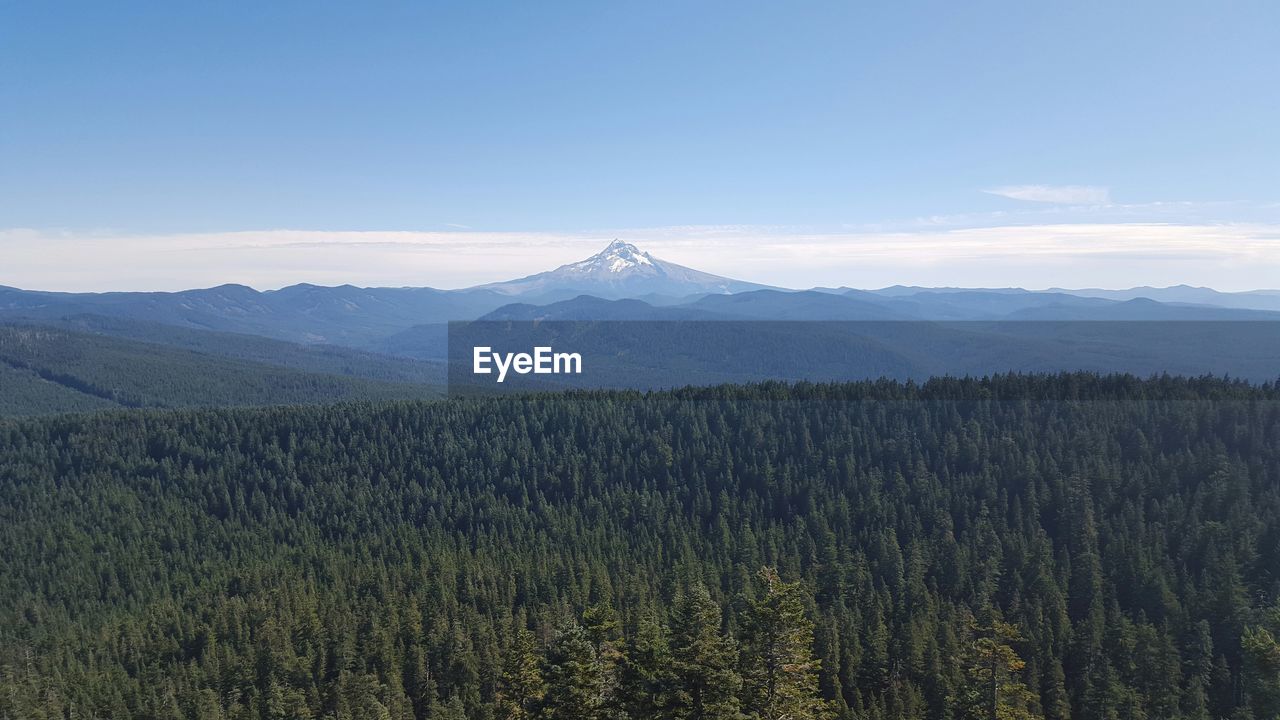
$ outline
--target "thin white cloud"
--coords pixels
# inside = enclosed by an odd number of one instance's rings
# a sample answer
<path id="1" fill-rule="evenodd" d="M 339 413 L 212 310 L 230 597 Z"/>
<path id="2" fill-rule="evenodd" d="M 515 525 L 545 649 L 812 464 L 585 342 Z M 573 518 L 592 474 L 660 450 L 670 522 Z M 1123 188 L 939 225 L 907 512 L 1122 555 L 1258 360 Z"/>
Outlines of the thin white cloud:
<path id="1" fill-rule="evenodd" d="M 1014 185 L 983 190 L 987 193 L 1016 200 L 1033 202 L 1074 205 L 1104 205 L 1110 203 L 1109 189 L 1101 186 L 1086 186 Z"/>
<path id="2" fill-rule="evenodd" d="M 1280 223 L 1141 222 L 1031 223 L 969 227 L 916 227 L 825 231 L 801 228 L 745 226 L 691 226 L 605 230 L 578 233 L 446 231 L 438 232 L 336 232 L 281 230 L 250 232 L 138 235 L 0 229 L 0 284 L 35 289 L 78 291 L 129 290 L 173 290 L 235 282 L 266 290 L 300 282 L 330 285 L 465 287 L 534 273 L 587 257 L 615 237 L 636 243 L 660 258 L 729 277 L 795 288 L 818 286 L 878 287 L 895 284 L 940 286 L 1105 287 L 1188 284 L 1235 290 L 1276 287 L 1280 271 Z"/>

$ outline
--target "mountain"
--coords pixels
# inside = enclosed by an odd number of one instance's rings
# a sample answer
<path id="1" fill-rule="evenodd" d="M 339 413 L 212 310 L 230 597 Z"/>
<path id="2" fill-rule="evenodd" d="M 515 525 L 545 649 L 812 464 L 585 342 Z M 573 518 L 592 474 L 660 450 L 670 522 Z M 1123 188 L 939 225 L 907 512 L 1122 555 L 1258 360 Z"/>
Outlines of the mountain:
<path id="1" fill-rule="evenodd" d="M 1096 321 L 1269 321 L 1274 323 L 1280 319 L 1280 313 L 1272 311 L 1222 307 L 1210 305 L 1159 302 L 1145 297 L 1138 297 L 1124 301 L 1109 301 L 1099 305 L 1086 305 L 1075 303 L 1064 303 L 1029 306 L 1006 315 L 1004 319 L 1017 321 L 1040 320 L 1058 321 L 1067 320 Z"/>
<path id="2" fill-rule="evenodd" d="M 718 276 L 659 259 L 632 244 L 616 240 L 590 258 L 519 279 L 456 290 L 423 287 L 365 288 L 348 285 L 329 287 L 304 283 L 265 292 L 234 284 L 175 292 L 60 293 L 0 287 L 0 322 L 26 321 L 74 328 L 75 318 L 97 317 L 95 332 L 129 337 L 129 331 L 100 322 L 106 318 L 152 325 L 143 340 L 160 341 L 164 327 L 258 336 L 295 343 L 365 349 L 417 357 L 438 357 L 448 322 L 479 319 L 644 320 L 695 319 L 810 320 L 928 320 L 933 321 L 1179 319 L 1271 319 L 1257 311 L 1280 311 L 1280 291 L 1229 293 L 1191 287 L 1034 291 L 1017 288 L 973 289 L 894 286 L 868 291 L 845 287 L 784 290 Z M 180 343 L 217 347 L 216 340 L 195 341 L 188 333 Z M 602 301 L 634 300 L 614 307 Z M 1126 304 L 1144 297 L 1149 304 Z"/>
<path id="3" fill-rule="evenodd" d="M 1067 315 L 1081 309 L 1114 305 L 1114 301 L 1097 298 L 1088 298 L 1058 293 L 1021 291 L 937 289 L 916 291 L 910 294 L 895 294 L 887 296 L 854 290 L 846 292 L 845 296 L 870 301 L 879 301 L 898 312 L 915 318 L 942 321 L 993 320 L 1009 319 L 1018 313 L 1037 308 L 1059 309 L 1063 313 L 1055 319 L 1067 319 Z M 1046 311 L 1046 320 L 1053 315 L 1053 311 Z"/>
<path id="4" fill-rule="evenodd" d="M 585 260 L 524 278 L 458 290 L 442 290 L 426 287 L 364 288 L 347 285 L 328 287 L 304 283 L 266 292 L 236 284 L 174 292 L 67 293 L 36 291 L 0 286 L 0 320 L 58 321 L 71 316 L 92 315 L 141 321 L 192 329 L 252 334 L 293 342 L 369 347 L 418 325 L 473 319 L 515 301 L 539 304 L 589 295 L 610 299 L 644 296 L 659 304 L 677 304 L 689 298 L 715 293 L 731 293 L 762 289 L 766 286 L 721 277 L 658 259 L 628 243 L 615 240 L 599 253 Z"/>
<path id="5" fill-rule="evenodd" d="M 864 321 L 911 320 L 913 316 L 893 310 L 883 303 L 816 291 L 795 292 L 772 290 L 760 290 L 732 295 L 708 295 L 688 305 L 691 307 L 747 319 L 779 321 L 813 321 L 817 320 Z"/>
<path id="6" fill-rule="evenodd" d="M 844 288 L 822 289 L 827 292 L 878 296 L 891 300 L 918 303 L 913 313 L 929 319 L 992 319 L 1031 315 L 1037 318 L 1068 319 L 1115 319 L 1114 315 L 1123 315 L 1129 311 L 1091 313 L 1088 308 L 1100 309 L 1108 305 L 1136 300 L 1149 300 L 1168 306 L 1209 306 L 1235 310 L 1280 311 L 1280 290 L 1258 290 L 1243 292 L 1221 292 L 1210 288 L 1181 285 L 1161 288 L 1146 286 L 1115 290 L 1093 288 L 1077 289 L 1054 288 L 1044 291 L 1031 291 L 1020 288 L 930 288 L 898 285 L 869 291 L 850 291 Z M 1206 314 L 1193 311 L 1178 319 L 1200 319 Z M 1055 309 L 1027 312 L 1031 308 L 1044 308 L 1049 305 Z M 910 310 L 911 306 L 894 303 L 895 307 Z M 1244 316 L 1230 317 L 1241 320 Z"/>
<path id="7" fill-rule="evenodd" d="M 751 321 L 862 321 L 913 320 L 915 316 L 897 311 L 883 303 L 830 294 L 819 291 L 787 291 L 766 289 L 730 294 L 708 294 L 673 303 L 657 304 L 634 298 L 610 300 L 588 295 L 543 305 L 516 303 L 504 306 L 479 318 L 483 321 L 647 321 L 716 320 Z"/>
<path id="8" fill-rule="evenodd" d="M 976 292 L 1006 294 L 1011 295 L 1032 292 L 1021 288 L 975 288 L 953 287 L 930 287 L 896 285 L 873 290 L 864 291 L 880 295 L 890 297 L 908 296 L 923 292 L 956 292 L 961 293 Z"/>
<path id="9" fill-rule="evenodd" d="M 576 298 L 543 305 L 516 303 L 507 305 L 481 317 L 480 321 L 667 321 L 733 319 L 717 313 L 697 308 L 697 303 L 683 306 L 656 306 L 638 299 L 609 300 L 587 295 L 583 295 Z"/>
<path id="10" fill-rule="evenodd" d="M 487 290 L 507 295 L 550 300 L 566 299 L 582 295 L 591 295 L 607 299 L 614 299 L 647 295 L 673 296 L 677 297 L 699 294 L 722 294 L 764 289 L 768 286 L 717 276 L 659 259 L 627 242 L 614 240 L 604 250 L 582 261 L 567 264 L 555 269 L 514 280 L 478 286 L 475 290 Z"/>
<path id="11" fill-rule="evenodd" d="M 430 288 L 360 288 L 349 285 L 333 287 L 300 284 L 276 290 L 260 291 L 241 285 L 223 285 L 214 288 L 169 292 L 64 293 L 32 291 L 0 286 L 0 319 L 58 320 L 79 315 L 93 315 L 149 322 L 192 329 L 251 334 L 293 342 L 316 343 L 364 347 L 376 340 L 421 323 L 474 318 L 511 301 L 510 296 L 484 291 L 447 291 Z"/>
<path id="12" fill-rule="evenodd" d="M 659 259 L 629 243 L 616 240 L 590 258 L 524 278 L 463 289 L 327 287 L 304 283 L 266 292 L 236 284 L 174 292 L 55 293 L 0 287 L 0 323 L 43 325 L 96 337 L 79 339 L 78 377 L 95 388 L 128 387 L 141 398 L 151 377 L 164 377 L 177 388 L 183 375 L 265 377 L 261 372 L 225 364 L 246 363 L 279 371 L 378 382 L 436 385 L 445 377 L 453 322 L 585 323 L 586 327 L 512 328 L 505 342 L 526 343 L 549 338 L 592 354 L 596 386 L 652 387 L 770 379 L 926 378 L 940 374 L 980 374 L 1010 370 L 1223 373 L 1254 379 L 1274 379 L 1274 362 L 1258 353 L 1275 351 L 1280 323 L 1215 323 L 1220 320 L 1278 320 L 1280 292 L 1220 293 L 1204 288 L 1135 288 L 1125 291 L 1030 291 L 1019 288 L 968 289 L 895 286 L 869 291 L 840 286 L 788 291 L 713 275 Z M 365 389 L 301 391 L 290 388 L 291 379 L 257 385 L 262 392 L 236 393 L 225 387 L 192 389 L 142 402 L 156 405 L 280 402 L 370 395 Z M 94 409 L 111 393 L 98 393 L 96 401 L 52 386 L 36 372 L 8 366 L 1 381 L 31 397 L 46 397 L 48 409 Z M 1091 321 L 1152 321 L 1105 328 Z M 1166 321 L 1208 321 L 1174 329 Z M 127 348 L 109 339 L 135 342 Z"/>
<path id="13" fill-rule="evenodd" d="M 1084 297 L 1102 298 L 1117 301 L 1125 301 L 1143 298 L 1164 303 L 1185 303 L 1244 309 L 1280 311 L 1280 290 L 1258 290 L 1242 292 L 1222 292 L 1209 288 L 1184 285 L 1161 288 L 1145 286 L 1119 290 L 1109 290 L 1093 288 L 1081 289 L 1056 289 L 1052 291 Z"/>
<path id="14" fill-rule="evenodd" d="M 1052 292 L 1006 292 L 977 290 L 920 291 L 909 294 L 884 296 L 863 290 L 821 290 L 793 291 L 766 289 L 727 294 L 710 294 L 656 304 L 632 298 L 610 300 L 588 295 L 546 304 L 524 302 L 509 304 L 481 316 L 480 320 L 535 321 L 561 320 L 626 321 L 692 320 L 811 321 L 928 321 L 932 322 L 1009 321 L 1118 321 L 1257 320 L 1280 321 L 1280 313 L 1207 305 L 1163 303 L 1142 298 L 1120 301 Z"/>

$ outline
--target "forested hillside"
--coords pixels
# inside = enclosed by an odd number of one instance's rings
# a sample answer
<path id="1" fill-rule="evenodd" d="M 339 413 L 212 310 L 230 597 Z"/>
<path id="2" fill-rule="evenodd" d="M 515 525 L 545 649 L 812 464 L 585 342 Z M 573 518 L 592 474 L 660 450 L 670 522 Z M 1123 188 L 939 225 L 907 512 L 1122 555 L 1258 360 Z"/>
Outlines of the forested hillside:
<path id="1" fill-rule="evenodd" d="M 383 380 L 343 374 L 342 356 L 317 352 L 305 362 L 286 351 L 299 346 L 254 338 L 223 340 L 230 352 L 247 352 L 260 342 L 285 347 L 280 364 L 271 364 L 154 343 L 31 325 L 0 325 L 0 415 L 31 415 L 115 407 L 187 407 L 319 403 L 344 400 L 419 399 L 441 396 L 441 384 Z M 398 360 L 388 359 L 383 363 L 357 356 L 358 374 L 397 369 Z M 324 368 L 328 373 L 288 367 L 284 363 Z M 227 334 L 212 335 L 208 342 L 217 342 Z"/>
<path id="2" fill-rule="evenodd" d="M 253 335 L 192 329 L 153 322 L 93 315 L 74 315 L 49 320 L 29 321 L 29 324 L 49 326 L 78 333 L 108 336 L 184 349 L 198 353 L 304 371 L 385 381 L 443 385 L 444 369 L 438 365 L 332 345 L 294 343 Z"/>
<path id="3" fill-rule="evenodd" d="M 28 369 L 14 367 L 0 361 L 0 416 L 47 414 L 95 410 L 122 407 L 115 402 L 98 396 L 85 393 L 47 379 Z"/>
<path id="4" fill-rule="evenodd" d="M 621 392 L 286 408 L 116 412 L 0 423 L 0 718 L 447 718 L 451 720 L 620 720 L 624 718 L 1074 718 L 1276 718 L 1280 706 L 1280 391 L 1226 381 L 1062 375 L 1000 377 L 986 381 L 730 387 L 643 394 Z"/>

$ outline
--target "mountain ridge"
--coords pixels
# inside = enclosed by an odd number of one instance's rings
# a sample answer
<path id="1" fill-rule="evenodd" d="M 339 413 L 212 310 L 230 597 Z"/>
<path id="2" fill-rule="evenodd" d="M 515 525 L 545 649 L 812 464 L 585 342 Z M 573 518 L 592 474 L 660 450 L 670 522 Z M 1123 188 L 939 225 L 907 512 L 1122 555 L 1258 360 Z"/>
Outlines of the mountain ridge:
<path id="1" fill-rule="evenodd" d="M 474 320 L 499 311 L 509 317 L 548 317 L 559 314 L 584 319 L 596 311 L 611 319 L 697 318 L 706 313 L 738 319 L 982 320 L 1149 319 L 1205 318 L 1226 319 L 1271 319 L 1259 312 L 1280 313 L 1280 290 L 1229 293 L 1183 285 L 1166 288 L 1137 287 L 1124 290 L 1028 290 L 1021 288 L 932 288 L 898 285 L 869 290 L 842 287 L 801 290 L 773 287 L 708 273 L 663 260 L 629 242 L 614 240 L 593 256 L 521 278 L 451 290 L 423 287 L 360 287 L 349 284 L 330 286 L 302 283 L 265 291 L 234 283 L 174 292 L 137 292 L 75 293 L 29 290 L 0 286 L 0 322 L 60 322 L 76 316 L 94 315 L 196 330 L 246 334 L 299 343 L 374 349 L 421 326 Z M 611 300 L 637 300 L 641 305 L 585 307 L 582 296 Z M 1105 308 L 1144 298 L 1160 305 L 1133 304 L 1109 311 Z M 503 310 L 514 303 L 525 308 Z M 530 309 L 555 305 L 551 310 Z M 1219 308 L 1221 312 L 1194 308 Z"/>

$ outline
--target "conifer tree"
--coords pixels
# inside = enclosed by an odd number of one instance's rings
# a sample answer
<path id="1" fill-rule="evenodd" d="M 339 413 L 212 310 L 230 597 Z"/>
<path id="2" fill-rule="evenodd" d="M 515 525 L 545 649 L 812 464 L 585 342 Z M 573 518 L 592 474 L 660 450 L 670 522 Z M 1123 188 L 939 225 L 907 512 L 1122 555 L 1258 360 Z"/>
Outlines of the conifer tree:
<path id="1" fill-rule="evenodd" d="M 619 676 L 624 659 L 624 649 L 620 623 L 613 605 L 606 603 L 598 603 L 587 608 L 583 614 L 583 624 L 589 638 L 595 648 L 600 676 L 602 696 L 602 712 L 607 717 L 620 717 L 622 700 L 620 695 Z"/>
<path id="2" fill-rule="evenodd" d="M 603 690 L 596 652 L 585 630 L 579 623 L 571 621 L 558 630 L 547 650 L 545 662 L 546 689 L 539 717 L 543 720 L 599 720 L 603 702 Z"/>
<path id="3" fill-rule="evenodd" d="M 544 697 L 546 686 L 542 676 L 535 635 L 527 629 L 522 627 L 515 631 L 511 646 L 503 657 L 495 701 L 495 713 L 497 720 L 530 720 Z"/>
<path id="4" fill-rule="evenodd" d="M 735 643 L 721 632 L 721 611 L 703 584 L 696 582 L 677 593 L 671 623 L 671 651 L 676 679 L 675 708 L 674 717 L 680 720 L 736 720 L 740 714 L 738 693 L 742 682 L 735 668 L 736 654 Z"/>
<path id="5" fill-rule="evenodd" d="M 393 720 L 540 720 L 544 710 L 581 720 L 684 720 L 695 688 L 707 690 L 695 711 L 701 717 L 760 715 L 752 612 L 769 594 L 752 572 L 767 561 L 817 596 L 799 598 L 815 627 L 812 650 L 822 663 L 818 686 L 843 720 L 989 720 L 991 677 L 996 677 L 996 715 L 1041 714 L 1051 720 L 1278 720 L 1280 619 L 1268 610 L 1280 579 L 1279 390 L 1214 379 L 1065 376 L 959 380 L 698 389 L 647 394 L 545 395 L 509 401 L 82 415 L 0 422 L 0 579 L 0 720 L 91 717 L 224 719 L 389 717 Z M 574 682 L 560 682 L 550 703 L 543 697 L 544 638 L 516 637 L 513 627 L 544 627 L 569 614 L 582 619 L 589 693 L 571 712 Z M 994 617 L 1016 625 L 1026 641 L 1001 639 L 990 651 L 1015 650 L 1025 668 L 979 662 Z M 711 585 L 677 589 L 676 566 Z M 1037 695 L 1015 703 L 1021 681 Z"/>
<path id="6" fill-rule="evenodd" d="M 757 575 L 763 586 L 763 597 L 750 603 L 743 621 L 742 667 L 744 710 L 762 720 L 813 720 L 830 716 L 830 706 L 819 696 L 818 679 L 820 662 L 813 657 L 813 624 L 806 615 L 801 586 L 798 582 L 784 583 L 775 569 L 766 567 Z"/>
<path id="7" fill-rule="evenodd" d="M 671 718 L 674 710 L 676 679 L 672 665 L 672 657 L 666 627 L 650 614 L 640 619 L 636 629 L 629 639 L 620 672 L 620 693 L 622 710 L 631 718 Z"/>
<path id="8" fill-rule="evenodd" d="M 958 720 L 1031 720 L 1040 716 L 1034 711 L 1036 695 L 1021 681 L 1020 674 L 1026 664 L 1010 644 L 1022 639 L 1017 627 L 994 616 L 988 623 L 980 625 L 975 621 L 970 622 L 970 638 L 964 660 L 965 681 L 952 699 L 953 713 Z"/>
<path id="9" fill-rule="evenodd" d="M 1280 643 L 1265 627 L 1246 628 L 1242 638 L 1242 647 L 1244 658 L 1244 670 L 1246 690 L 1256 720 L 1273 720 L 1280 717 Z"/>

